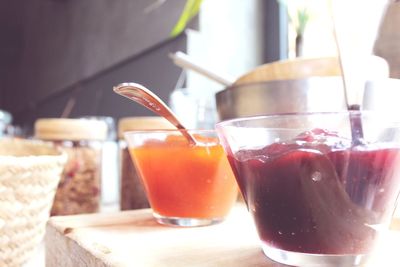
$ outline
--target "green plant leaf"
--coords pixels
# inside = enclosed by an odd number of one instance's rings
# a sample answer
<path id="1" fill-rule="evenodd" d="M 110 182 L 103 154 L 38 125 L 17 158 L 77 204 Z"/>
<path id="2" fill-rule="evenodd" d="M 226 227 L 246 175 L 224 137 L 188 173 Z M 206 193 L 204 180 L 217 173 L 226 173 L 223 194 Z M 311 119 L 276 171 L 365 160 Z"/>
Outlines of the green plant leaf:
<path id="1" fill-rule="evenodd" d="M 301 35 L 303 35 L 306 27 L 311 18 L 308 8 L 307 4 L 303 4 L 303 7 L 298 6 L 300 7 L 297 8 L 296 15 L 293 15 L 293 18 L 290 14 L 288 17 L 289 22 L 295 24 L 296 34 Z M 287 0 L 277 0 L 277 2 L 285 7 L 288 13 L 288 6 L 290 2 L 293 4 L 297 2 L 294 0 L 293 1 Z"/>
<path id="2" fill-rule="evenodd" d="M 296 30 L 297 34 L 302 35 L 304 34 L 305 28 L 307 24 L 310 19 L 310 15 L 307 9 L 308 8 L 305 8 L 297 10 L 297 13 L 298 25 Z"/>
<path id="3" fill-rule="evenodd" d="M 185 28 L 191 19 L 198 14 L 201 4 L 203 0 L 187 0 L 182 13 L 179 19 L 172 30 L 170 34 L 171 37 L 175 37 L 181 33 Z"/>

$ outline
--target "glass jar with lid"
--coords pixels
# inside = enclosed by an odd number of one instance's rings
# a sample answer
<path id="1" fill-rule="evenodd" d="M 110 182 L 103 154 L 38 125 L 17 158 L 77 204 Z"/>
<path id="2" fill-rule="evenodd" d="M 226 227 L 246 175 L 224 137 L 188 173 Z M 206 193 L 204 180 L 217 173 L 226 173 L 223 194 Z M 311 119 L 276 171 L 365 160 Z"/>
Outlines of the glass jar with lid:
<path id="1" fill-rule="evenodd" d="M 109 116 L 84 116 L 79 118 L 93 120 L 97 120 L 104 121 L 107 125 L 107 135 L 105 140 L 103 143 L 103 157 L 102 161 L 106 164 L 102 164 L 102 192 L 101 196 L 102 200 L 101 211 L 114 211 L 119 209 L 119 182 L 118 151 L 118 147 L 116 127 L 114 118 Z"/>
<path id="2" fill-rule="evenodd" d="M 35 122 L 35 138 L 52 142 L 57 146 L 61 148 L 67 153 L 68 157 L 55 197 L 51 213 L 51 215 L 66 215 L 86 213 L 94 213 L 99 211 L 101 200 L 101 181 L 102 159 L 102 146 L 107 134 L 107 126 L 105 122 L 101 121 L 84 119 L 45 118 L 39 119 Z"/>
<path id="3" fill-rule="evenodd" d="M 161 117 L 156 117 L 128 117 L 120 119 L 118 125 L 118 131 L 120 155 L 120 206 L 121 210 L 128 210 L 146 208 L 150 207 L 140 178 L 137 173 L 133 162 L 130 156 L 128 148 L 124 138 L 124 132 L 137 130 L 174 129 L 173 125 L 165 119 Z"/>

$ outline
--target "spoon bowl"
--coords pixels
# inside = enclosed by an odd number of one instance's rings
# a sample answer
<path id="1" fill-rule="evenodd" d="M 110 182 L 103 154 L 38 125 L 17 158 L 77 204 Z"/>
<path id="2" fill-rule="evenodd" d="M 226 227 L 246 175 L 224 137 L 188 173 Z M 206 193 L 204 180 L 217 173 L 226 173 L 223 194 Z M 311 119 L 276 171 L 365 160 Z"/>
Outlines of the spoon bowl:
<path id="1" fill-rule="evenodd" d="M 182 134 L 186 138 L 190 145 L 196 145 L 196 141 L 193 136 L 192 136 L 178 119 L 176 115 L 172 111 L 160 98 L 151 91 L 142 85 L 137 83 L 123 83 L 114 87 L 113 90 L 114 92 L 142 105 L 157 114 L 165 118 L 177 128 Z"/>

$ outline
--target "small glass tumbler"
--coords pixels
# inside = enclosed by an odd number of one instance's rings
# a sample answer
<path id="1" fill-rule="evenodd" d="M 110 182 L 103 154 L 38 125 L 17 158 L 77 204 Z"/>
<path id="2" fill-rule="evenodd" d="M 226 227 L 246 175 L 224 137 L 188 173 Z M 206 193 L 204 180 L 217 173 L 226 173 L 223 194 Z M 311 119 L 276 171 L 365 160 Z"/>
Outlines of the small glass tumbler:
<path id="1" fill-rule="evenodd" d="M 183 136 L 179 130 L 148 130 L 124 132 L 131 156 L 143 182 L 148 199 L 154 215 L 157 221 L 162 224 L 181 226 L 200 226 L 209 225 L 221 222 L 227 216 L 237 197 L 238 191 L 237 184 L 223 149 L 219 142 L 215 130 L 194 130 L 188 132 L 197 140 L 195 145 L 190 144 Z"/>
<path id="2" fill-rule="evenodd" d="M 284 264 L 299 266 L 354 266 L 364 263 L 372 253 L 388 228 L 395 206 L 400 187 L 400 119 L 395 113 L 359 112 L 341 112 L 337 113 L 320 113 L 286 114 L 252 117 L 225 121 L 217 124 L 217 130 L 246 203 L 255 223 L 264 253 L 271 259 Z M 350 118 L 362 121 L 358 132 L 363 133 L 356 141 L 352 136 Z"/>

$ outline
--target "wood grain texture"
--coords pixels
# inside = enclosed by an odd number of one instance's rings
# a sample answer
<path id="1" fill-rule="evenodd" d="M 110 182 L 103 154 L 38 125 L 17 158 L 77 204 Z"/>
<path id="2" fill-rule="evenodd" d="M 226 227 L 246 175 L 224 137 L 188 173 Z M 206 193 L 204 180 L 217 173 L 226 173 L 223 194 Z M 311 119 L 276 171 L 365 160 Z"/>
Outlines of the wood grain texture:
<path id="1" fill-rule="evenodd" d="M 255 230 L 244 206 L 240 205 L 234 209 L 227 220 L 220 224 L 206 227 L 186 228 L 170 227 L 159 225 L 153 218 L 150 209 L 130 211 L 112 214 L 80 215 L 76 216 L 54 217 L 49 221 L 46 237 L 46 266 L 50 267 L 55 266 L 119 266 L 234 266 L 281 266 L 267 259 L 262 253 Z"/>
<path id="2" fill-rule="evenodd" d="M 308 78 L 314 76 L 341 76 L 341 71 L 339 61 L 337 57 L 327 57 L 325 58 L 300 58 L 278 61 L 262 65 L 241 76 L 235 81 L 234 85 L 239 85 L 254 82 L 258 82 L 276 80 L 282 80 L 299 79 Z"/>
<path id="3" fill-rule="evenodd" d="M 172 266 L 176 267 L 185 266 L 230 266 L 234 267 L 253 266 L 278 267 L 284 266 L 270 260 L 262 253 L 256 233 L 250 217 L 244 206 L 241 204 L 234 208 L 229 217 L 225 222 L 214 226 L 191 228 L 168 227 L 157 224 L 153 218 L 150 209 L 128 211 L 112 214 L 99 214 L 56 217 L 51 218 L 48 224 L 46 238 L 46 267 L 61 266 L 85 266 L 100 267 L 111 266 L 115 267 L 136 266 Z M 378 253 L 367 266 L 400 266 L 400 258 L 396 251 L 400 242 L 400 232 L 392 231 L 385 241 L 385 245 L 378 248 Z M 394 225 L 392 229 L 399 229 Z"/>

